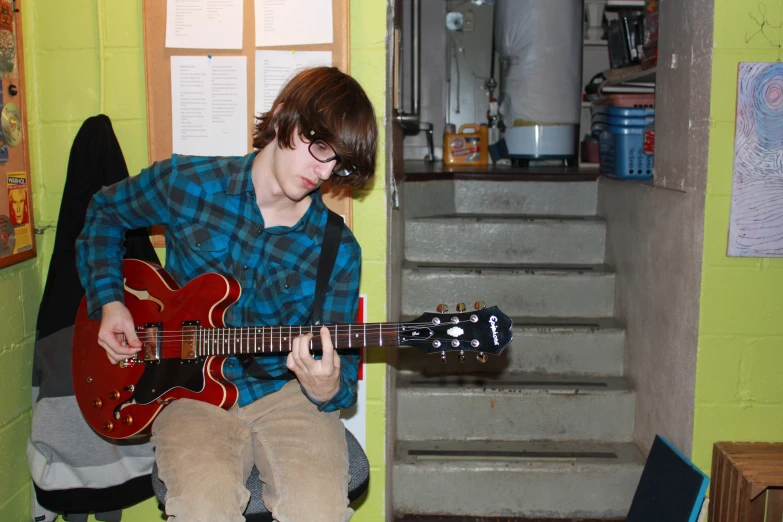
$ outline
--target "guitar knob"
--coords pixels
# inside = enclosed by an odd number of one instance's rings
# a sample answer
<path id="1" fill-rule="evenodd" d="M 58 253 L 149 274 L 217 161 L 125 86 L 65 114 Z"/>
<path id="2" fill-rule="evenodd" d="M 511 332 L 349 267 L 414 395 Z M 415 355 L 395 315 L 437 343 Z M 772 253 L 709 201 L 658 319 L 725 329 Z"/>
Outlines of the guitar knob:
<path id="1" fill-rule="evenodd" d="M 106 421 L 105 423 L 104 421 L 103 427 L 104 431 L 109 432 L 113 431 L 114 425 L 112 421 Z"/>
<path id="2" fill-rule="evenodd" d="M 437 312 L 440 313 L 446 313 L 448 310 L 448 306 L 445 304 L 439 304 L 436 309 Z"/>
<path id="3" fill-rule="evenodd" d="M 446 363 L 446 353 L 445 351 L 441 351 L 441 363 Z"/>
<path id="4" fill-rule="evenodd" d="M 457 303 L 456 308 L 457 311 L 459 312 L 463 312 L 466 310 L 466 306 L 465 304 L 460 302 L 461 303 Z"/>
<path id="5" fill-rule="evenodd" d="M 484 352 L 480 352 L 476 357 L 479 362 L 483 364 L 487 362 L 488 358 L 486 354 Z"/>
<path id="6" fill-rule="evenodd" d="M 121 421 L 124 426 L 130 426 L 133 422 L 133 417 L 130 415 L 125 415 L 122 419 Z"/>
<path id="7" fill-rule="evenodd" d="M 99 398 L 95 398 L 92 402 L 92 407 L 98 409 L 102 407 L 102 400 Z"/>
<path id="8" fill-rule="evenodd" d="M 485 309 L 486 306 L 484 302 L 482 301 L 476 301 L 474 304 L 474 309 L 477 310 L 481 310 Z"/>
<path id="9" fill-rule="evenodd" d="M 120 396 L 120 392 L 118 390 L 114 390 L 109 393 L 109 398 L 112 400 L 119 400 Z"/>
<path id="10" fill-rule="evenodd" d="M 464 363 L 465 361 L 465 355 L 464 350 L 461 350 L 459 355 L 460 363 Z"/>

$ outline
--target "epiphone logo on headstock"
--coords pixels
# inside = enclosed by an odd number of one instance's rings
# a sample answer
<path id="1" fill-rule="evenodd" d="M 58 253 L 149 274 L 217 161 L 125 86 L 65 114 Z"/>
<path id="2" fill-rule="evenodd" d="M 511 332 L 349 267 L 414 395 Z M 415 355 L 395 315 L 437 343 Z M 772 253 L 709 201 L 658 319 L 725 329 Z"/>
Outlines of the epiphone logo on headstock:
<path id="1" fill-rule="evenodd" d="M 500 345 L 497 333 L 497 328 L 496 324 L 498 320 L 496 316 L 492 315 L 489 319 L 490 325 L 492 331 L 494 344 L 498 346 Z"/>

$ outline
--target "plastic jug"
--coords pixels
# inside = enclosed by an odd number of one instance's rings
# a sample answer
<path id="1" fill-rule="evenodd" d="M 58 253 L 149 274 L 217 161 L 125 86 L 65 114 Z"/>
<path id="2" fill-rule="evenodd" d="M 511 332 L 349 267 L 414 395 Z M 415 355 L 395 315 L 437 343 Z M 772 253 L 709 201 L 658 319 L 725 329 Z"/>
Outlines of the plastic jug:
<path id="1" fill-rule="evenodd" d="M 456 133 L 445 132 L 443 140 L 443 158 L 444 164 L 455 165 L 484 165 L 488 164 L 488 129 L 486 125 L 468 124 L 463 124 Z"/>

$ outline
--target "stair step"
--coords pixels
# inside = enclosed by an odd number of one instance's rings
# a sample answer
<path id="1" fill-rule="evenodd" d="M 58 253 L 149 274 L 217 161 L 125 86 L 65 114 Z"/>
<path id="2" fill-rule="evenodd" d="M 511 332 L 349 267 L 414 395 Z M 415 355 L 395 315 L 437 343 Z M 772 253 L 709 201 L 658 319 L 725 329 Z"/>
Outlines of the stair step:
<path id="1" fill-rule="evenodd" d="M 491 214 L 510 213 L 514 214 L 579 216 L 584 215 L 595 215 L 597 207 L 597 182 L 560 182 L 556 183 L 540 182 L 523 182 L 525 183 L 459 180 L 454 182 L 454 191 L 455 209 L 457 213 L 466 214 L 482 213 Z"/>
<path id="2" fill-rule="evenodd" d="M 534 218 L 528 216 L 453 215 L 407 219 L 405 226 L 405 256 L 407 260 L 417 262 L 488 263 L 511 263 L 542 264 L 563 263 L 587 265 L 603 263 L 605 247 L 605 222 L 596 218 L 564 218 L 560 217 Z"/>
<path id="3" fill-rule="evenodd" d="M 400 370 L 429 376 L 461 374 L 495 376 L 505 373 L 537 373 L 621 376 L 623 371 L 625 331 L 611 320 L 582 318 L 563 319 L 513 318 L 513 341 L 499 356 L 490 356 L 486 363 L 480 363 L 474 356 L 466 356 L 464 363 L 454 354 L 448 353 L 446 362 L 442 363 L 438 355 L 428 355 L 416 349 L 401 350 L 399 354 Z"/>
<path id="4" fill-rule="evenodd" d="M 450 441 L 398 441 L 393 476 L 393 501 L 396 515 L 422 514 L 439 515 L 565 518 L 569 517 L 594 518 L 626 516 L 643 468 L 644 460 L 634 443 L 476 441 L 472 442 Z"/>
<path id="5" fill-rule="evenodd" d="M 402 440 L 509 440 L 528 441 L 545 440 L 568 441 L 579 440 L 625 442 L 632 440 L 635 402 L 635 393 L 624 379 L 616 377 L 564 376 L 542 374 L 505 374 L 492 379 L 469 376 L 428 377 L 408 374 L 397 374 L 397 439 Z"/>
<path id="6" fill-rule="evenodd" d="M 546 317 L 586 317 L 607 318 L 612 316 L 614 308 L 614 275 L 603 266 L 530 266 L 517 264 L 460 266 L 449 264 L 420 264 L 406 265 L 402 274 L 402 315 L 418 316 L 425 311 L 434 310 L 439 303 L 473 302 L 480 299 L 490 305 L 497 304 L 506 315 L 513 316 Z"/>

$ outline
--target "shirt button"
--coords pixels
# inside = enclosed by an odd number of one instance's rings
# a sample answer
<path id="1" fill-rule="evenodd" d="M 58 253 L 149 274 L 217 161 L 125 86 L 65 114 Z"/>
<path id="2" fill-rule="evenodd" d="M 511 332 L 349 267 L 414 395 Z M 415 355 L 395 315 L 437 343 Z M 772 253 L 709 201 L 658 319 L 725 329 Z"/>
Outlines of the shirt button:
<path id="1" fill-rule="evenodd" d="M 200 247 L 201 245 L 200 241 L 199 243 L 196 243 L 196 247 Z"/>
<path id="2" fill-rule="evenodd" d="M 243 270 L 248 270 L 249 268 L 249 266 L 248 265 L 244 265 L 243 268 Z"/>
<path id="3" fill-rule="evenodd" d="M 260 236 L 262 234 L 263 230 L 259 228 L 259 229 L 256 230 L 256 234 Z"/>

